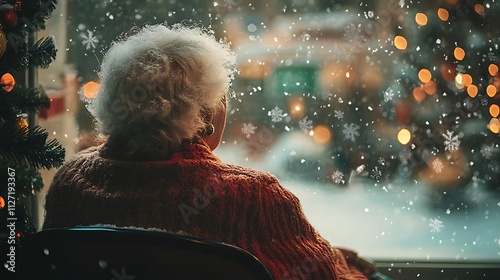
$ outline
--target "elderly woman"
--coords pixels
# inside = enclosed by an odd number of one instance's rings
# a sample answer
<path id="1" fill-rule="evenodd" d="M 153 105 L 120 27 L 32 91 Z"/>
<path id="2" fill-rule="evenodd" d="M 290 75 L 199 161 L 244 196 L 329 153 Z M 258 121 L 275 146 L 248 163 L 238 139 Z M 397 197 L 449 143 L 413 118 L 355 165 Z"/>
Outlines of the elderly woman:
<path id="1" fill-rule="evenodd" d="M 67 227 L 82 225 L 107 224 L 163 229 L 172 232 L 178 232 L 236 245 L 257 256 L 276 279 L 366 279 L 360 271 L 347 263 L 343 254 L 319 235 L 307 220 L 296 197 L 280 185 L 279 181 L 271 174 L 221 162 L 212 152 L 219 144 L 225 127 L 226 107 L 226 95 L 235 70 L 235 57 L 226 44 L 216 41 L 213 35 L 195 27 L 155 25 L 146 27 L 125 40 L 114 43 L 105 56 L 100 71 L 101 84 L 97 97 L 89 102 L 89 108 L 106 140 L 102 145 L 84 150 L 67 162 L 56 174 L 47 196 L 44 228 Z"/>

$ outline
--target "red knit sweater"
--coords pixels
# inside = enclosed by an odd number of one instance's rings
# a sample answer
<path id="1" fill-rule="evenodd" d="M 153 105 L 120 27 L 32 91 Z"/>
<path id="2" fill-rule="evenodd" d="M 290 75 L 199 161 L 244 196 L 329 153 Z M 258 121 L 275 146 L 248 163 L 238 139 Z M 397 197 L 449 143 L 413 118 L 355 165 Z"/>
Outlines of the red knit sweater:
<path id="1" fill-rule="evenodd" d="M 248 251 L 258 257 L 276 279 L 366 279 L 359 271 L 347 265 L 341 253 L 331 248 L 328 242 L 319 236 L 304 216 L 298 199 L 289 191 L 282 187 L 277 179 L 270 174 L 238 166 L 222 163 L 200 138 L 184 143 L 178 151 L 169 155 L 152 155 L 132 160 L 123 154 L 119 143 L 109 143 L 83 151 L 64 165 L 55 176 L 46 198 L 46 216 L 43 228 L 68 227 L 81 225 L 108 224 L 149 228 L 159 228 L 173 232 L 182 231 L 188 234 L 235 245 Z"/>

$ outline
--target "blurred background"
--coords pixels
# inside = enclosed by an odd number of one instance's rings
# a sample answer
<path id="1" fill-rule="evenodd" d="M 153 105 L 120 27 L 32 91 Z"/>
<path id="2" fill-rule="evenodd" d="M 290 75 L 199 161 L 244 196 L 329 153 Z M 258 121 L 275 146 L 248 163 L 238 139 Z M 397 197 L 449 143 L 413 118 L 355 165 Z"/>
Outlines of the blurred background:
<path id="1" fill-rule="evenodd" d="M 380 260 L 500 261 L 500 73 L 499 27 L 500 5 L 497 1 L 442 0 L 432 1 L 389 0 L 383 1 L 282 0 L 271 1 L 247 0 L 188 1 L 166 0 L 132 1 L 62 0 L 40 36 L 54 35 L 58 49 L 57 60 L 47 69 L 39 70 L 37 78 L 51 96 L 51 108 L 40 113 L 40 125 L 45 128 L 67 148 L 67 158 L 85 148 L 97 144 L 93 123 L 82 101 L 93 97 L 99 84 L 97 73 L 100 61 L 112 42 L 139 27 L 149 24 L 183 22 L 211 27 L 216 37 L 226 40 L 237 55 L 239 72 L 233 83 L 229 101 L 228 123 L 222 144 L 215 152 L 222 160 L 272 172 L 301 199 L 305 213 L 315 228 L 334 245 L 355 248 L 361 255 Z M 44 195 L 55 171 L 43 171 L 45 187 L 39 197 L 40 207 L 38 225 L 42 225 Z"/>

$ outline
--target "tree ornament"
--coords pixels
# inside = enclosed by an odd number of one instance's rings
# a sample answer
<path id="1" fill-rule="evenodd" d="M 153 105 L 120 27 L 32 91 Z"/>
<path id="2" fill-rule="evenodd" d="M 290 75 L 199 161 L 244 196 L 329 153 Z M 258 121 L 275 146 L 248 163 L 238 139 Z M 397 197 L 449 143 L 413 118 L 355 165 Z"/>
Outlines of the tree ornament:
<path id="1" fill-rule="evenodd" d="M 22 116 L 18 116 L 18 118 L 16 120 L 16 125 L 19 130 L 21 130 L 27 128 L 29 125 L 27 121 L 24 117 L 27 115 L 23 114 Z"/>
<path id="2" fill-rule="evenodd" d="M 17 15 L 12 6 L 12 5 L 8 4 L 4 4 L 0 6 L 0 25 L 1 25 L 4 32 L 9 32 L 14 30 L 18 23 L 18 19 Z"/>
<path id="3" fill-rule="evenodd" d="M 16 82 L 15 81 L 14 77 L 9 73 L 7 73 L 3 75 L 0 80 L 0 85 L 6 92 L 10 92 L 14 87 Z"/>
<path id="4" fill-rule="evenodd" d="M 3 31 L 1 29 L 0 32 L 0 58 L 5 53 L 7 46 L 7 39 Z"/>

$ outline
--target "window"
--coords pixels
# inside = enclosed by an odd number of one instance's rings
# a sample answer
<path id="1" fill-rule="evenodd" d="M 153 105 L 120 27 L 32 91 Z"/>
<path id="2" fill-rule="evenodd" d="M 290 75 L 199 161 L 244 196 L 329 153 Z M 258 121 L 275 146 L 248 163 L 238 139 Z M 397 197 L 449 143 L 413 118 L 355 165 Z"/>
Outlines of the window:
<path id="1" fill-rule="evenodd" d="M 235 79 L 229 104 L 228 121 L 223 143 L 215 153 L 225 161 L 272 172 L 301 199 L 306 215 L 319 232 L 333 244 L 356 249 L 364 256 L 389 264 L 401 262 L 444 263 L 500 263 L 500 257 L 500 73 L 500 31 L 497 27 L 500 5 L 495 1 L 379 1 L 292 0 L 270 1 L 234 0 L 198 1 L 161 0 L 151 1 L 75 1 L 62 1 L 46 32 L 57 35 L 59 57 L 55 67 L 41 72 L 40 80 L 57 95 L 63 90 L 68 112 L 60 112 L 62 117 L 44 120 L 49 127 L 58 121 L 70 124 L 55 135 L 68 145 L 68 150 L 75 150 L 74 136 L 78 147 L 84 147 L 91 121 L 76 98 L 81 87 L 97 80 L 96 71 L 104 51 L 116 37 L 136 26 L 153 23 L 191 21 L 213 27 L 216 36 L 228 40 L 237 54 L 240 72 Z M 53 77 L 53 73 L 64 73 L 62 82 Z"/>

